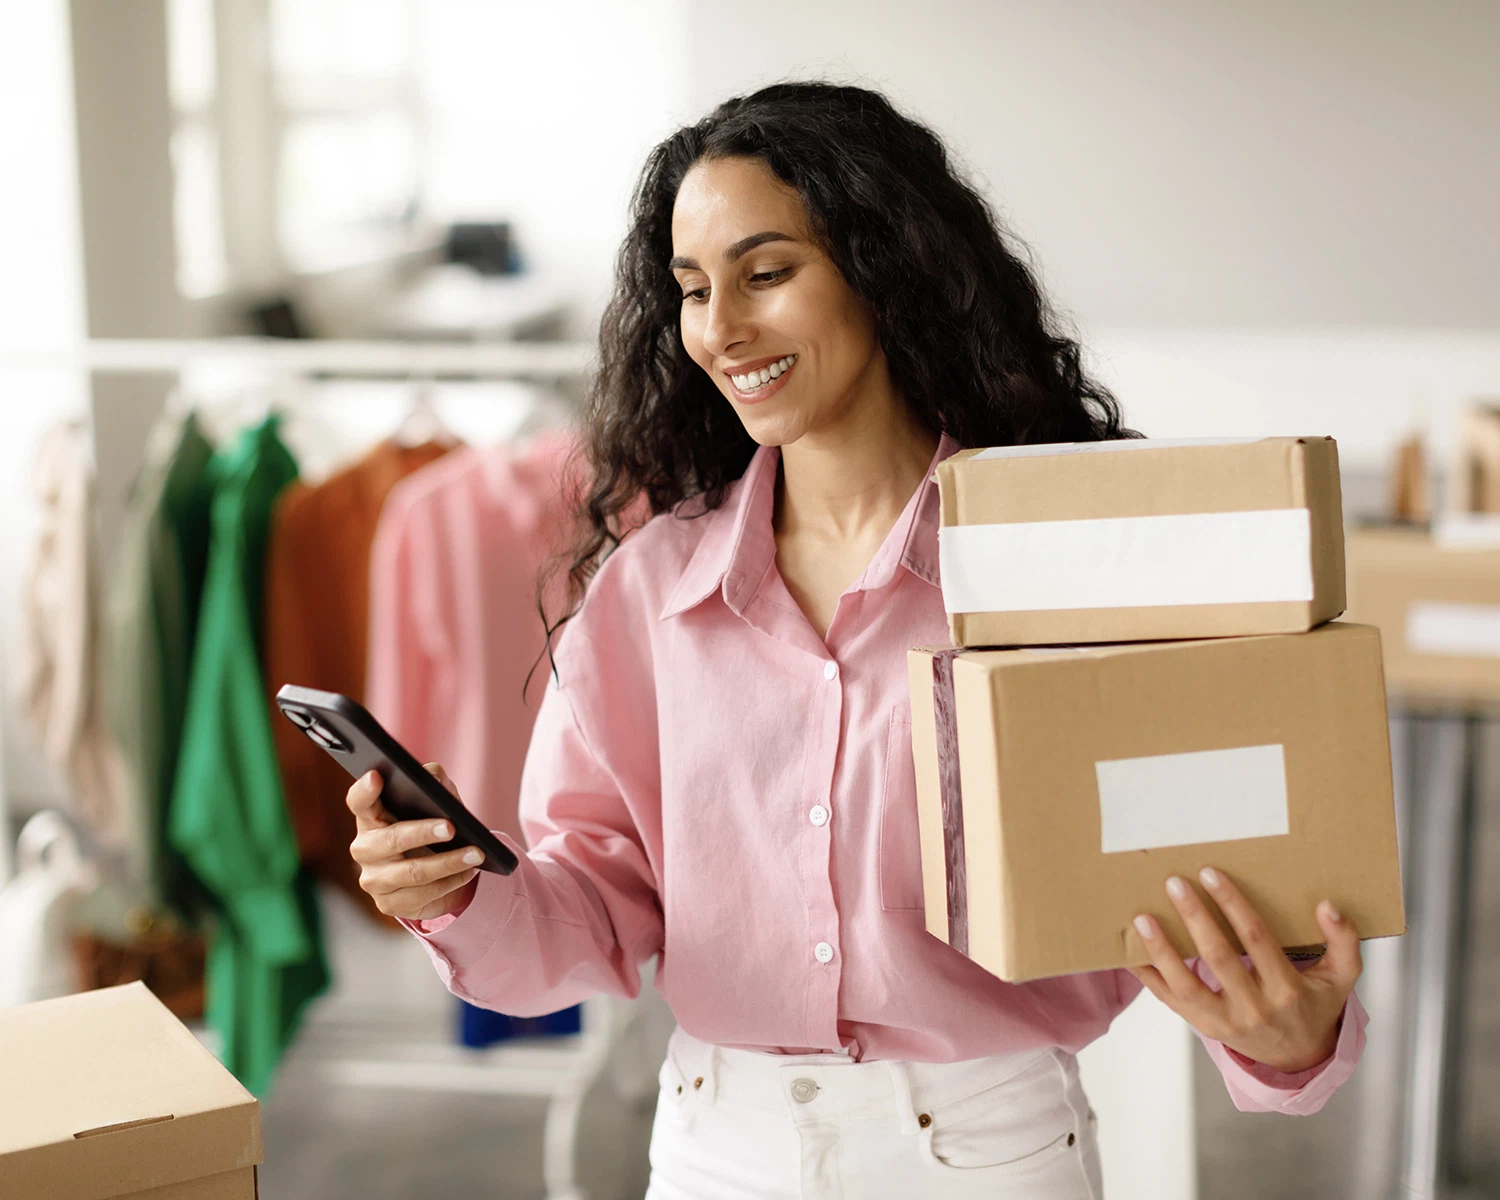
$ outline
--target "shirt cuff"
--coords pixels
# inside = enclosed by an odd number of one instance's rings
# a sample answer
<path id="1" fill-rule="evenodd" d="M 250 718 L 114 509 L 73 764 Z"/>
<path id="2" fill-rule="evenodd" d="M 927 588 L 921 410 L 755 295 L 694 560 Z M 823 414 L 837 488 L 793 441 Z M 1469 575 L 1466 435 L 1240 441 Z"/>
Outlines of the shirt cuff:
<path id="1" fill-rule="evenodd" d="M 1249 1059 L 1218 1042 L 1205 1041 L 1206 1049 L 1220 1070 L 1231 1098 L 1239 1110 L 1250 1112 L 1279 1112 L 1295 1115 L 1310 1115 L 1321 1109 L 1339 1086 L 1349 1078 L 1362 1054 L 1366 1039 L 1367 1015 L 1356 995 L 1351 993 L 1341 1017 L 1341 1027 L 1333 1054 L 1323 1063 L 1298 1073 L 1285 1073 Z"/>
<path id="2" fill-rule="evenodd" d="M 423 943 L 445 985 L 451 985 L 455 973 L 482 960 L 497 941 L 519 898 L 525 891 L 521 881 L 527 861 L 525 850 L 505 834 L 497 834 L 498 839 L 515 853 L 520 863 L 518 870 L 506 877 L 490 871 L 479 871 L 474 896 L 461 912 L 426 920 L 398 919 L 399 923 Z"/>

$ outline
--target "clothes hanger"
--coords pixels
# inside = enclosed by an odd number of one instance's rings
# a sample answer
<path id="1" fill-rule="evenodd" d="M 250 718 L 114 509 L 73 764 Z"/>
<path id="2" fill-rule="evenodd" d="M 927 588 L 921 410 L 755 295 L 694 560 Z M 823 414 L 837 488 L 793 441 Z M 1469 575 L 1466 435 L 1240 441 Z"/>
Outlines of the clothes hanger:
<path id="1" fill-rule="evenodd" d="M 577 405 L 553 386 L 538 386 L 535 390 L 528 412 L 507 442 L 511 451 L 518 459 L 527 457 L 541 438 L 574 427 L 578 418 Z"/>
<path id="2" fill-rule="evenodd" d="M 433 381 L 429 378 L 408 380 L 412 386 L 410 407 L 400 423 L 390 436 L 390 440 L 402 447 L 413 448 L 430 443 L 450 449 L 461 444 L 461 440 L 443 420 L 436 407 L 433 391 Z"/>

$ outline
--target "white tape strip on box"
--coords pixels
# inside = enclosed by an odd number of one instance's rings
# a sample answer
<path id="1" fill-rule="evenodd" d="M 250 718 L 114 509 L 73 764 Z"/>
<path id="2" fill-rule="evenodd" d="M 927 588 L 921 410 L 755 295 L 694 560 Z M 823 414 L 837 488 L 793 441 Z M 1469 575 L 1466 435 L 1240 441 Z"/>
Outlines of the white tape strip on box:
<path id="1" fill-rule="evenodd" d="M 1313 599 L 1310 515 L 1306 508 L 1259 511 L 949 526 L 940 529 L 940 572 L 946 612 L 962 613 L 1297 601 Z"/>
<path id="2" fill-rule="evenodd" d="M 1491 550 L 1500 548 L 1500 514 L 1478 514 L 1455 513 L 1439 515 L 1433 522 L 1432 535 L 1434 544 L 1443 549 L 1454 550 Z"/>
<path id="3" fill-rule="evenodd" d="M 1289 823 L 1283 745 L 1266 745 L 1095 762 L 1101 818 L 1101 852 L 1111 853 L 1284 835 L 1289 832 Z"/>
<path id="4" fill-rule="evenodd" d="M 1493 658 L 1500 657 L 1500 606 L 1419 601 L 1412 604 L 1407 612 L 1405 638 L 1408 651 L 1421 654 Z"/>

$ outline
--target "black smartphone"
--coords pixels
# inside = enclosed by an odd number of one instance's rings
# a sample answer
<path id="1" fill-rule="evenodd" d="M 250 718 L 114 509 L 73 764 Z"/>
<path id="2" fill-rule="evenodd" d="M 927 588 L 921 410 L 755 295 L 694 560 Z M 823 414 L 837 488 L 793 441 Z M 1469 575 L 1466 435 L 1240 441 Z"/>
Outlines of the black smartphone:
<path id="1" fill-rule="evenodd" d="M 429 848 L 438 853 L 470 844 L 486 854 L 478 869 L 509 876 L 519 864 L 516 856 L 358 703 L 342 695 L 287 684 L 279 689 L 275 699 L 280 711 L 310 739 L 334 757 L 356 780 L 373 768 L 385 780 L 380 803 L 399 821 L 438 818 L 451 822 L 456 836 Z"/>

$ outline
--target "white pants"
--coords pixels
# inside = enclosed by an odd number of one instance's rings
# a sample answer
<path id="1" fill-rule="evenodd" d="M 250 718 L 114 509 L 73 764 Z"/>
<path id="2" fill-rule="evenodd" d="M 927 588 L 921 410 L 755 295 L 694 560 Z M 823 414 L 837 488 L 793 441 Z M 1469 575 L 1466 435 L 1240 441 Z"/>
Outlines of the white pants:
<path id="1" fill-rule="evenodd" d="M 677 1029 L 670 1040 L 650 1147 L 651 1179 L 645 1200 L 937 1200 L 949 1197 L 994 1200 L 1102 1200 L 1102 1187 L 1092 1116 L 1082 1090 L 1073 1056 L 1057 1049 L 948 1064 L 856 1062 L 842 1055 L 782 1056 L 712 1047 Z"/>

